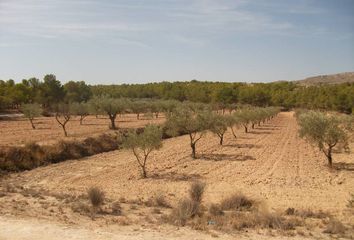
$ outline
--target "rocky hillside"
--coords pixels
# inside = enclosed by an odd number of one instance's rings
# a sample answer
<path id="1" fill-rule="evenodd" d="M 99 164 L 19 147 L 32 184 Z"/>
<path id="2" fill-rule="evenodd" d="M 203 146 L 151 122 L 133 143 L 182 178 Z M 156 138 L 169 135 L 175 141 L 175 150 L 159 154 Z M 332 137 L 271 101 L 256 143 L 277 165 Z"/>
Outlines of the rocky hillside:
<path id="1" fill-rule="evenodd" d="M 354 72 L 347 72 L 343 73 L 328 75 L 323 75 L 311 77 L 307 78 L 303 80 L 295 81 L 302 85 L 309 85 L 328 84 L 338 84 L 348 82 L 354 82 Z"/>

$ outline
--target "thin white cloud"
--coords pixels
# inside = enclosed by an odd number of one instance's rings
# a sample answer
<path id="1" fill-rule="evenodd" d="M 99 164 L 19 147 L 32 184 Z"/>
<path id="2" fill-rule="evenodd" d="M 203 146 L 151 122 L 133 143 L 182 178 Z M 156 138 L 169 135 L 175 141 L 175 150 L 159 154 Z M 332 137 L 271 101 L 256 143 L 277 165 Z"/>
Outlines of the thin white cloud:
<path id="1" fill-rule="evenodd" d="M 199 46 L 206 42 L 202 37 L 237 32 L 249 32 L 259 34 L 300 34 L 308 28 L 303 26 L 299 27 L 285 19 L 276 19 L 268 12 L 261 12 L 253 11 L 247 8 L 251 4 L 260 4 L 264 6 L 273 7 L 273 1 L 255 0 L 186 0 L 176 1 L 156 0 L 149 3 L 140 1 L 123 1 L 63 0 L 0 0 L 0 34 L 12 34 L 25 37 L 74 39 L 101 36 L 114 37 L 118 35 L 124 39 L 128 39 L 132 42 L 143 43 L 142 38 L 148 36 L 169 35 L 173 41 Z M 278 11 L 286 11 L 296 13 L 315 13 L 319 10 L 310 7 L 302 1 L 300 5 L 276 4 Z M 326 29 L 320 30 L 325 33 Z"/>

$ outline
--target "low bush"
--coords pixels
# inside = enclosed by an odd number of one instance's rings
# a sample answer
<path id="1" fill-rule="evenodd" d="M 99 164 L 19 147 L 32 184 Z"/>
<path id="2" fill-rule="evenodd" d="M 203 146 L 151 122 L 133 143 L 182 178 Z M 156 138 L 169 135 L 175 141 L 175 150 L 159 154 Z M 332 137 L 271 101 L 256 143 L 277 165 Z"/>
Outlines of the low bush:
<path id="1" fill-rule="evenodd" d="M 98 209 L 100 209 L 104 202 L 105 196 L 104 192 L 99 188 L 97 187 L 92 187 L 88 189 L 87 194 L 89 200 L 92 206 L 93 212 L 94 213 L 96 213 Z"/>
<path id="2" fill-rule="evenodd" d="M 354 194 L 351 194 L 351 198 L 349 199 L 347 203 L 347 207 L 351 209 L 354 208 Z"/>
<path id="3" fill-rule="evenodd" d="M 82 202 L 74 202 L 71 206 L 72 211 L 78 213 L 82 215 L 87 215 L 91 214 L 91 209 L 89 205 Z"/>
<path id="4" fill-rule="evenodd" d="M 215 216 L 220 216 L 224 214 L 223 210 L 222 210 L 220 205 L 218 204 L 211 204 L 209 207 L 208 211 L 210 215 Z"/>
<path id="5" fill-rule="evenodd" d="M 113 202 L 111 208 L 112 210 L 112 214 L 116 216 L 121 216 L 122 214 L 122 208 L 119 202 L 117 201 L 115 202 Z"/>
<path id="6" fill-rule="evenodd" d="M 12 147 L 4 147 L 0 148 L 0 170 L 7 171 L 18 171 L 29 170 L 44 165 L 52 163 L 56 163 L 70 159 L 78 159 L 83 157 L 114 150 L 118 148 L 121 143 L 120 135 L 114 134 L 103 134 L 96 137 L 89 137 L 82 141 L 59 141 L 56 145 L 43 146 L 33 143 L 29 143 L 24 146 Z"/>
<path id="7" fill-rule="evenodd" d="M 310 209 L 305 209 L 307 210 L 295 210 L 294 215 L 299 216 L 303 218 L 313 218 L 322 219 L 331 217 L 331 215 L 327 212 L 325 212 L 321 210 L 317 211 L 314 211 Z"/>
<path id="8" fill-rule="evenodd" d="M 339 221 L 333 218 L 332 217 L 327 225 L 326 230 L 325 228 L 324 233 L 335 234 L 344 234 L 346 230 L 346 227 Z"/>
<path id="9" fill-rule="evenodd" d="M 198 215 L 200 206 L 198 202 L 192 200 L 187 198 L 184 198 L 178 202 L 177 207 L 173 209 L 172 214 L 172 220 L 174 224 L 184 226 L 186 223 L 188 219 L 192 218 L 197 215 Z"/>
<path id="10" fill-rule="evenodd" d="M 239 210 L 237 211 L 244 210 L 248 210 L 252 208 L 254 206 L 255 202 L 255 201 L 247 197 L 241 193 L 236 193 L 231 196 L 226 198 L 221 201 L 221 206 L 222 210 Z"/>
<path id="11" fill-rule="evenodd" d="M 70 159 L 76 159 L 104 152 L 112 151 L 118 149 L 122 144 L 123 140 L 127 135 L 127 129 L 120 129 L 119 134 L 112 133 L 110 134 L 103 134 L 93 137 L 89 137 L 81 141 L 61 141 L 54 145 L 42 146 L 35 143 L 29 143 L 24 146 L 20 146 L 6 147 L 7 146 L 0 147 L 0 174 L 2 171 L 4 175 L 6 172 L 30 170 L 34 168 L 52 163 L 56 163 Z M 163 129 L 163 139 L 172 137 L 166 134 L 166 126 Z M 135 130 L 139 134 L 144 133 L 144 128 L 139 128 Z M 182 132 L 177 135 L 182 135 L 186 133 Z"/>
<path id="12" fill-rule="evenodd" d="M 189 190 L 189 197 L 191 198 L 185 198 L 180 200 L 177 205 L 172 211 L 171 215 L 170 216 L 170 220 L 172 220 L 173 224 L 184 226 L 187 222 L 190 219 L 195 217 L 196 216 L 201 216 L 204 209 L 203 208 L 201 204 L 202 200 L 203 193 L 205 188 L 205 184 L 201 182 L 197 181 L 199 182 L 193 182 L 190 187 Z"/>
<path id="13" fill-rule="evenodd" d="M 164 196 L 165 195 L 159 194 L 153 197 L 148 199 L 145 203 L 146 206 L 151 207 L 160 207 L 169 208 L 171 207 Z"/>
<path id="14" fill-rule="evenodd" d="M 204 183 L 197 181 L 195 182 L 193 182 L 189 190 L 190 199 L 196 202 L 201 203 L 201 202 L 205 188 L 205 183 Z"/>

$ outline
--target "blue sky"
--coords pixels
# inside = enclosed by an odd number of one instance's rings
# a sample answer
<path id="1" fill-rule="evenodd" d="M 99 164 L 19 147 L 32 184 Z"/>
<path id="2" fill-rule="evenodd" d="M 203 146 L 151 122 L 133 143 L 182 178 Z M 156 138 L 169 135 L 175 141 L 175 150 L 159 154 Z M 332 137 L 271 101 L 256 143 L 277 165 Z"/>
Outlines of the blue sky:
<path id="1" fill-rule="evenodd" d="M 63 82 L 71 80 L 84 80 L 92 84 L 129 83 L 187 80 L 195 79 L 213 81 L 242 81 L 251 82 L 299 79 L 314 75 L 354 71 L 354 0 L 166 0 L 0 0 L 0 79 L 13 79 L 18 80 L 35 76 L 41 78 L 47 73 L 53 73 Z"/>

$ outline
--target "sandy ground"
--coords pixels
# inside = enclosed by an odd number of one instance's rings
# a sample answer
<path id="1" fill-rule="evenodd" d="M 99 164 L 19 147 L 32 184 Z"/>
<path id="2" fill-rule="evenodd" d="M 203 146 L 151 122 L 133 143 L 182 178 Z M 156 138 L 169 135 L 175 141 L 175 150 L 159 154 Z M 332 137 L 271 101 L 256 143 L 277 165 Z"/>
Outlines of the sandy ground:
<path id="1" fill-rule="evenodd" d="M 37 188 L 59 193 L 83 194 L 89 186 L 98 186 L 102 188 L 110 199 L 118 199 L 122 197 L 132 200 L 137 199 L 147 200 L 151 196 L 161 194 L 165 195 L 172 204 L 187 194 L 187 190 L 191 180 L 198 179 L 204 181 L 207 185 L 204 203 L 207 205 L 233 193 L 240 191 L 252 197 L 263 201 L 272 211 L 283 211 L 288 208 L 320 210 L 328 211 L 339 219 L 349 223 L 354 223 L 354 216 L 346 211 L 346 205 L 351 193 L 354 193 L 354 154 L 336 153 L 334 157 L 334 162 L 341 162 L 341 170 L 331 170 L 327 167 L 325 157 L 315 148 L 298 137 L 298 126 L 292 113 L 281 113 L 270 122 L 257 128 L 246 134 L 239 130 L 237 140 L 228 132 L 223 146 L 218 145 L 218 138 L 209 133 L 197 143 L 197 151 L 199 159 L 195 160 L 190 157 L 190 150 L 188 136 L 183 136 L 165 140 L 162 149 L 152 154 L 148 163 L 148 179 L 141 179 L 136 161 L 133 154 L 129 151 L 114 151 L 85 158 L 80 160 L 68 161 L 53 165 L 38 168 L 31 171 L 11 175 L 6 181 L 22 185 L 26 188 Z M 244 238 L 253 239 L 262 239 L 260 235 L 252 235 Z M 64 231 L 62 227 L 56 226 L 53 231 Z M 145 239 L 159 239 L 147 234 Z M 199 237 L 198 233 L 187 233 L 187 235 Z M 161 232 L 157 237 L 164 236 L 163 239 L 170 239 Z M 41 229 L 43 224 L 34 224 Z M 0 219 L 2 223 L 10 220 L 6 219 Z M 14 214 L 8 209 L 7 214 Z M 228 239 L 224 235 L 221 239 Z M 50 217 L 51 221 L 56 218 Z M 29 223 L 23 222 L 24 226 Z M 26 213 L 20 216 L 25 217 Z"/>
<path id="2" fill-rule="evenodd" d="M 0 145 L 6 146 L 21 145 L 30 142 L 36 142 L 40 144 L 49 144 L 54 143 L 59 140 L 71 140 L 110 131 L 109 128 L 110 120 L 105 116 L 100 116 L 97 118 L 94 116 L 88 116 L 83 121 L 83 125 L 80 126 L 79 117 L 73 117 L 67 124 L 68 137 L 64 137 L 63 131 L 61 127 L 57 122 L 54 117 L 46 117 L 36 118 L 34 121 L 36 129 L 32 129 L 29 120 L 22 118 L 15 118 L 12 120 L 0 120 Z M 164 117 L 160 115 L 158 119 L 147 119 L 142 116 L 140 120 L 137 119 L 135 114 L 126 114 L 122 116 L 117 116 L 116 122 L 116 126 L 120 128 L 134 128 L 141 127 L 149 123 L 161 123 L 164 121 Z"/>
<path id="3" fill-rule="evenodd" d="M 52 240 L 75 239 L 76 240 L 187 240 L 199 240 L 222 239 L 229 240 L 233 239 L 246 240 L 246 239 L 263 240 L 269 239 L 274 240 L 285 240 L 289 239 L 296 240 L 312 239 L 308 237 L 298 236 L 293 237 L 261 235 L 256 233 L 240 233 L 236 235 L 229 235 L 225 234 L 221 235 L 212 235 L 201 232 L 197 232 L 186 228 L 178 229 L 169 227 L 159 228 L 155 229 L 129 226 L 125 227 L 116 227 L 104 228 L 104 227 L 92 229 L 80 227 L 76 227 L 44 221 L 23 219 L 20 220 L 9 217 L 0 217 L 0 240 L 16 240 L 31 239 L 35 240 L 39 239 Z"/>

